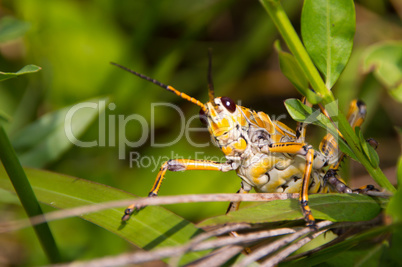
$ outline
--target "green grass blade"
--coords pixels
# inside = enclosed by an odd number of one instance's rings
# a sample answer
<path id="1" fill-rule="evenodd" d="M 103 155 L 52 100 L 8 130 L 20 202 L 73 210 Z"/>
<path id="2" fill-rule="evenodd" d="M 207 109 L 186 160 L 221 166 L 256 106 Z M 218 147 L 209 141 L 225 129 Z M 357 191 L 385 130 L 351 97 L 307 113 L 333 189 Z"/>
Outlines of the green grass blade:
<path id="1" fill-rule="evenodd" d="M 121 217 L 125 208 L 114 208 L 80 216 L 80 217 L 97 225 L 109 231 L 146 250 L 153 249 L 157 247 L 175 246 L 184 244 L 194 236 L 202 231 L 190 222 L 161 207 L 153 206 L 149 206 L 130 218 L 128 222 L 124 224 L 121 223 Z M 104 185 L 81 179 L 45 171 L 26 168 L 25 170 L 31 182 L 33 188 L 40 202 L 59 209 L 63 209 L 109 201 L 133 198 L 134 196 L 128 193 Z M 11 192 L 12 188 L 5 177 L 4 170 L 0 169 L 0 187 Z M 194 252 L 186 254 L 183 258 L 183 261 L 187 262 L 203 256 L 205 252 Z"/>
<path id="2" fill-rule="evenodd" d="M 2 126 L 0 124 L 0 158 L 14 188 L 25 210 L 29 217 L 39 216 L 43 214 L 42 210 L 23 169 L 7 136 Z M 60 255 L 55 241 L 48 224 L 44 222 L 44 224 L 34 226 L 34 229 L 46 254 L 52 263 L 60 262 Z M 7 177 L 5 173 L 2 177 Z"/>

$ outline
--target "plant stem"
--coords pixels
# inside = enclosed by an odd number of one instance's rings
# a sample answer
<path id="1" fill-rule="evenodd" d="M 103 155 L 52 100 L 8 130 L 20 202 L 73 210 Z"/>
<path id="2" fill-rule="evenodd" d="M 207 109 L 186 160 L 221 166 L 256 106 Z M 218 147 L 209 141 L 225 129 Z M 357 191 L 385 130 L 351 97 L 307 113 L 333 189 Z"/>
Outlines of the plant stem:
<path id="1" fill-rule="evenodd" d="M 322 97 L 322 104 L 331 108 L 329 104 L 335 101 L 334 97 L 331 91 L 327 88 L 318 71 L 314 65 L 292 25 L 283 8 L 281 5 L 279 0 L 260 0 L 260 1 L 273 21 L 285 42 L 301 68 L 302 69 L 315 92 Z M 382 187 L 393 193 L 396 192 L 395 187 L 391 184 L 382 171 L 378 168 L 374 169 L 367 157 L 361 150 L 359 140 L 346 118 L 339 110 L 329 109 L 328 114 L 338 114 L 339 131 L 340 131 L 359 161 L 378 184 Z"/>
<path id="2" fill-rule="evenodd" d="M 9 140 L 7 135 L 0 122 L 0 158 L 7 173 L 24 208 L 29 217 L 39 216 L 43 216 L 43 212 L 24 171 Z M 55 263 L 62 261 L 55 241 L 48 224 L 44 223 L 42 224 L 33 226 L 37 236 L 50 262 Z"/>
<path id="3" fill-rule="evenodd" d="M 287 16 L 284 10 L 279 1 L 273 0 L 260 0 L 260 1 L 270 16 L 288 47 L 294 56 L 299 65 L 307 77 L 313 88 L 319 95 L 325 99 L 327 99 L 328 103 L 334 101 L 334 98 L 330 90 L 328 90 L 323 82 L 319 73 L 315 67 L 297 34 Z"/>

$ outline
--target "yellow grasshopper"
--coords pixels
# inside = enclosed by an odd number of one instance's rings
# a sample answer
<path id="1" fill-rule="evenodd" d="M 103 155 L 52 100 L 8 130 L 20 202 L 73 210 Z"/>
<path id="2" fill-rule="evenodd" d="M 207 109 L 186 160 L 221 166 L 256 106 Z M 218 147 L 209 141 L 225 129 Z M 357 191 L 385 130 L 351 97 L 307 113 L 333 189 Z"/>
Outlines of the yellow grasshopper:
<path id="1" fill-rule="evenodd" d="M 280 121 L 271 120 L 267 114 L 249 109 L 235 104 L 233 100 L 228 97 L 215 97 L 211 76 L 211 59 L 208 73 L 209 101 L 205 104 L 194 98 L 167 85 L 115 63 L 112 64 L 155 84 L 200 107 L 200 120 L 207 126 L 212 139 L 225 155 L 226 161 L 220 162 L 186 159 L 172 159 L 163 163 L 158 173 L 154 184 L 148 196 L 153 197 L 157 196 L 159 189 L 167 171 L 208 170 L 226 172 L 234 170 L 242 180 L 238 193 L 248 193 L 253 187 L 256 192 L 273 193 L 300 193 L 299 201 L 307 226 L 315 229 L 315 221 L 308 204 L 308 193 L 324 193 L 331 192 L 352 193 L 351 189 L 336 174 L 344 154 L 338 151 L 337 139 L 328 133 L 321 142 L 318 151 L 305 142 L 305 124 L 299 122 L 295 132 Z M 366 108 L 363 102 L 355 100 L 351 103 L 348 115 L 349 123 L 353 128 L 362 124 L 366 113 Z M 134 204 L 126 209 L 122 221 L 128 220 L 131 214 L 138 209 Z M 232 202 L 229 206 L 227 212 L 239 209 L 240 202 Z M 323 113 L 330 118 L 323 108 Z M 304 98 L 303 103 L 309 104 Z"/>

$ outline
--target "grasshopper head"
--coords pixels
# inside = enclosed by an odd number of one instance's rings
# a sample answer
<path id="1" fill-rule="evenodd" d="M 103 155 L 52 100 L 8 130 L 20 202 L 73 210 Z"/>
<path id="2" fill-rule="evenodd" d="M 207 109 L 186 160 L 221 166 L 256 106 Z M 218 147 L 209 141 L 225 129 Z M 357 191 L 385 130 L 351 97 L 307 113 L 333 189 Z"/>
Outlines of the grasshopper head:
<path id="1" fill-rule="evenodd" d="M 237 123 L 238 107 L 231 98 L 225 97 L 218 97 L 203 105 L 207 108 L 200 110 L 200 119 L 202 123 L 208 127 L 210 133 L 217 139 L 223 140 L 230 138 L 230 134 L 236 127 Z"/>

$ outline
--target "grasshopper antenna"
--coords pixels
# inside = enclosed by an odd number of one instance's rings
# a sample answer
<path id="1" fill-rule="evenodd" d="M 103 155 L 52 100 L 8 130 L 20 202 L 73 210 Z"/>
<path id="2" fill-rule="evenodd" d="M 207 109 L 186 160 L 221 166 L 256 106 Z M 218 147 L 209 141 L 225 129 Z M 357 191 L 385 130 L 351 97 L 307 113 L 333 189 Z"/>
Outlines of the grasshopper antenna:
<path id="1" fill-rule="evenodd" d="M 156 80 L 142 74 L 132 70 L 126 67 L 114 62 L 110 62 L 111 64 L 116 66 L 135 75 L 143 79 L 153 83 L 169 91 L 172 91 L 170 90 L 169 90 L 169 86 L 162 83 Z"/>
<path id="2" fill-rule="evenodd" d="M 213 101 L 215 97 L 214 94 L 214 88 L 212 76 L 212 48 L 209 48 L 208 51 L 208 72 L 207 76 L 208 82 L 208 91 L 209 99 L 211 103 L 215 103 Z"/>
<path id="3" fill-rule="evenodd" d="M 116 63 L 112 62 L 110 62 L 111 64 L 116 66 L 137 76 L 143 79 L 153 83 L 167 90 L 174 93 L 178 96 L 201 107 L 201 109 L 205 112 L 207 112 L 205 105 L 198 100 L 186 94 L 181 92 L 169 85 L 166 85 L 158 81 L 147 76 L 132 70 L 126 67 Z"/>

